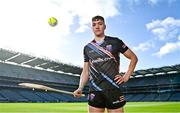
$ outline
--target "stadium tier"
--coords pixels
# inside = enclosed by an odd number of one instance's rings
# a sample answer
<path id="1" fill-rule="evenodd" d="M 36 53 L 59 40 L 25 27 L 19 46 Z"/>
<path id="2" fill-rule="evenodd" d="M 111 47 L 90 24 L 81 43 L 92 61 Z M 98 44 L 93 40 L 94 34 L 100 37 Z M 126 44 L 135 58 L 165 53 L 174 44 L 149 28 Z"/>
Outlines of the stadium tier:
<path id="1" fill-rule="evenodd" d="M 67 73 L 80 74 L 82 69 L 79 67 L 71 65 L 66 64 L 56 61 L 51 60 L 46 58 L 40 58 L 33 56 L 25 54 L 18 52 L 16 52 L 0 48 L 0 60 L 4 62 L 8 62 L 22 65 L 27 66 L 38 68 L 44 69 L 48 69 L 54 71 L 62 71 Z"/>
<path id="2" fill-rule="evenodd" d="M 70 95 L 61 93 L 46 91 L 35 89 L 22 87 L 17 84 L 22 83 L 33 83 L 45 85 L 50 87 L 73 92 L 78 86 L 79 80 L 79 76 L 82 70 L 80 67 L 65 64 L 51 60 L 37 57 L 25 54 L 4 49 L 0 49 L 0 102 L 80 102 L 87 101 L 87 96 L 77 99 Z M 167 66 L 159 68 L 154 68 L 143 70 L 136 70 L 130 80 L 126 83 L 122 85 L 125 95 L 127 101 L 180 101 L 180 65 L 175 65 L 173 66 Z M 88 89 L 88 85 L 83 92 L 87 95 Z"/>

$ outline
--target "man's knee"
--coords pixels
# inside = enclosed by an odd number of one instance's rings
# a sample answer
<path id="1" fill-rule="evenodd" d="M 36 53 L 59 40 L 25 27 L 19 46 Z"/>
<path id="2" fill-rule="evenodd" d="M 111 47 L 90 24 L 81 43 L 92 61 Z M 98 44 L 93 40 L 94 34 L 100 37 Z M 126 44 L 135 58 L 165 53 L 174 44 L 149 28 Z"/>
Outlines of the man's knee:
<path id="1" fill-rule="evenodd" d="M 124 113 L 124 110 L 122 106 L 121 108 L 113 109 L 107 109 L 108 113 Z"/>
<path id="2" fill-rule="evenodd" d="M 106 108 L 98 108 L 91 106 L 89 106 L 89 113 L 104 113 L 105 109 Z"/>

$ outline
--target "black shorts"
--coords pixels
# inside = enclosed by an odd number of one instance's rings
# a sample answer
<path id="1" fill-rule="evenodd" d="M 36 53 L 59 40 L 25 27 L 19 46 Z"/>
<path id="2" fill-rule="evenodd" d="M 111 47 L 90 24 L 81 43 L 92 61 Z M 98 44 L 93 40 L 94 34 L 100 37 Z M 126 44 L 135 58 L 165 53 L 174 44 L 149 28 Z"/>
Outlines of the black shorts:
<path id="1" fill-rule="evenodd" d="M 91 106 L 98 108 L 102 108 L 115 109 L 123 107 L 126 103 L 125 99 L 122 92 L 121 91 L 116 89 L 111 89 L 113 90 L 99 91 L 94 91 L 89 93 L 88 98 L 88 104 Z"/>

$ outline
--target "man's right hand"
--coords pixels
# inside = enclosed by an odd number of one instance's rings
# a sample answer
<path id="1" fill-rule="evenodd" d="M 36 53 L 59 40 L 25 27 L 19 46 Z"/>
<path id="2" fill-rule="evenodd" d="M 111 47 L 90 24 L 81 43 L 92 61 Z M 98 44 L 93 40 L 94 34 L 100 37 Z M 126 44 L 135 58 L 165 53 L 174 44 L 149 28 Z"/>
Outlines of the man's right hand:
<path id="1" fill-rule="evenodd" d="M 74 97 L 79 98 L 82 96 L 82 90 L 80 89 L 78 89 L 73 92 Z"/>

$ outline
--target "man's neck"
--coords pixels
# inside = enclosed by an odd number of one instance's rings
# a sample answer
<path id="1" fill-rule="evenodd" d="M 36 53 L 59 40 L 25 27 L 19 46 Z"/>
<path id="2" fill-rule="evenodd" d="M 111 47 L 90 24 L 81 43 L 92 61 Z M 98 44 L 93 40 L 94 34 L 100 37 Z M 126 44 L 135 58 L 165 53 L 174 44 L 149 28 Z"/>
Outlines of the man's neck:
<path id="1" fill-rule="evenodd" d="M 105 35 L 101 36 L 97 36 L 95 37 L 95 41 L 98 41 L 99 42 L 104 40 L 105 36 Z"/>

